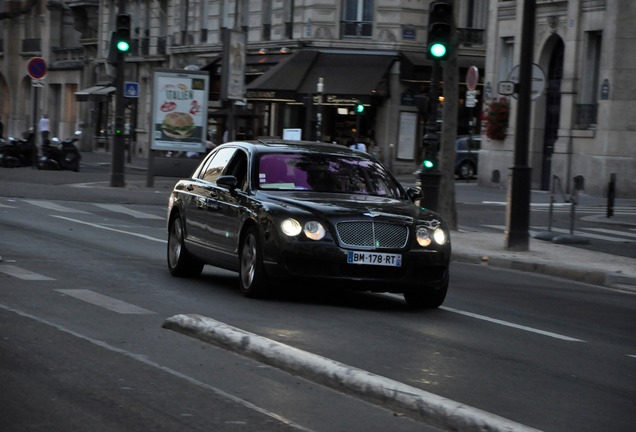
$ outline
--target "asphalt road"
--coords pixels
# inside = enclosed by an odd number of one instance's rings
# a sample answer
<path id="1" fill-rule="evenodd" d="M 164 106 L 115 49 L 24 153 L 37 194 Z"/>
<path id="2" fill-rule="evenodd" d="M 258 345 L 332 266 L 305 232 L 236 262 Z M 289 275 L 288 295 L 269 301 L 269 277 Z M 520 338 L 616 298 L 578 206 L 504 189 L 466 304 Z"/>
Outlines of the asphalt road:
<path id="1" fill-rule="evenodd" d="M 0 199 L 0 252 L 0 285 L 2 320 L 13 324 L 1 326 L 3 382 L 16 383 L 27 380 L 21 397 L 52 400 L 59 386 L 91 397 L 77 398 L 63 397 L 58 408 L 85 419 L 101 406 L 100 416 L 112 416 L 114 406 L 131 408 L 117 418 L 135 430 L 136 421 L 157 412 L 157 428 L 183 419 L 176 415 L 195 413 L 197 425 L 221 424 L 238 431 L 242 420 L 248 429 L 256 423 L 259 430 L 282 430 L 289 427 L 316 430 L 421 430 L 422 424 L 397 411 L 378 407 L 318 384 L 162 328 L 165 319 L 178 314 L 200 314 L 275 341 L 421 389 L 534 428 L 558 431 L 631 431 L 636 421 L 636 389 L 634 375 L 636 357 L 636 302 L 633 294 L 551 278 L 475 265 L 453 264 L 451 286 L 446 304 L 438 310 L 416 313 L 409 310 L 400 296 L 345 292 L 285 290 L 265 300 L 250 300 L 240 297 L 235 274 L 208 268 L 199 280 L 172 279 L 165 266 L 165 206 L 139 198 L 140 204 L 96 202 L 90 198 L 95 188 L 85 187 L 76 199 L 43 199 L 27 196 Z M 201 415 L 197 403 L 181 405 L 180 380 L 186 391 L 194 382 L 203 399 L 215 403 L 218 394 L 231 408 Z M 37 415 L 27 418 L 19 411 L 14 418 L 35 427 L 40 424 Z M 133 385 L 98 385 L 120 377 Z M 79 372 L 59 367 L 69 364 L 69 357 L 75 357 Z M 127 387 L 138 388 L 142 394 L 132 402 Z M 111 419 L 106 430 L 122 430 L 119 422 Z M 46 389 L 41 396 L 29 395 L 40 385 Z M 64 424 L 60 416 L 52 416 L 54 424 Z M 163 409 L 174 402 L 175 409 Z"/>

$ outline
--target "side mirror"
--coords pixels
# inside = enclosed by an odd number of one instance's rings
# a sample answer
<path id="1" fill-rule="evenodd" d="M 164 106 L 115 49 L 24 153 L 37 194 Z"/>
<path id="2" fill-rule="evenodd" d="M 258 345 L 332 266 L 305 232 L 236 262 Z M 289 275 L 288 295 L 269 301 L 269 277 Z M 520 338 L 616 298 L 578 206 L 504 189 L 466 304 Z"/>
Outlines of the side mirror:
<path id="1" fill-rule="evenodd" d="M 419 200 L 423 198 L 423 193 L 421 189 L 416 187 L 409 187 L 407 190 L 407 194 L 411 200 L 415 202 L 417 200 Z"/>
<path id="2" fill-rule="evenodd" d="M 216 182 L 218 186 L 225 187 L 232 191 L 236 189 L 238 185 L 238 181 L 236 177 L 232 175 L 225 175 L 219 177 Z"/>

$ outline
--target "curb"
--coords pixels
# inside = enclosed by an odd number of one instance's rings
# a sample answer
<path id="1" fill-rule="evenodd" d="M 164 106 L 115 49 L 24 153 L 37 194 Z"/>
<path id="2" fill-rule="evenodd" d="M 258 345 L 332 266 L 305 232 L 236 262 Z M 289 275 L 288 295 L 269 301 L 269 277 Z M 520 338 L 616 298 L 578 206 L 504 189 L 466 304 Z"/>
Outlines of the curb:
<path id="1" fill-rule="evenodd" d="M 193 315 L 175 315 L 164 322 L 163 327 L 260 361 L 285 371 L 385 407 L 389 407 L 403 412 L 432 426 L 457 431 L 501 432 L 510 431 L 530 432 L 537 430 L 476 408 L 471 407 L 414 387 L 337 362 L 242 330 L 204 316 L 192 314 Z"/>
<path id="2" fill-rule="evenodd" d="M 452 251 L 452 261 L 473 264 L 489 265 L 494 267 L 536 273 L 590 284 L 603 286 L 609 288 L 614 288 L 636 292 L 636 278 L 615 273 L 609 273 L 605 271 L 592 269 L 582 265 L 577 265 L 558 263 L 559 264 L 542 263 L 531 260 L 515 259 L 484 255 L 480 257 L 470 253 Z"/>

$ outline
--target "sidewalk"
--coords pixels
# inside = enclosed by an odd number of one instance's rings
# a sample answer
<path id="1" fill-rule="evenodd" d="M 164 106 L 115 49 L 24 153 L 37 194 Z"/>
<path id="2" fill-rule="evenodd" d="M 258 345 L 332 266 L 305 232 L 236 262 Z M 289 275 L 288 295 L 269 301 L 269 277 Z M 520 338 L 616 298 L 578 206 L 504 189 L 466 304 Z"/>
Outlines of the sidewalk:
<path id="1" fill-rule="evenodd" d="M 451 233 L 453 248 L 453 261 L 493 266 L 555 276 L 592 284 L 636 292 L 636 259 L 628 258 L 530 238 L 528 251 L 514 252 L 506 250 L 504 233 L 472 232 L 461 228 Z M 138 203 L 167 204 L 167 198 L 177 178 L 156 177 L 152 188 L 146 187 L 148 163 L 146 159 L 133 158 L 130 162 L 126 161 L 126 188 L 111 188 L 108 181 L 112 155 L 104 152 L 84 152 L 82 156 L 83 172 L 63 175 L 64 172 L 31 170 L 26 168 L 14 172 L 10 169 L 0 169 L 0 196 L 17 190 L 16 184 L 23 180 L 23 186 L 31 191 L 34 183 L 41 184 L 42 194 L 47 194 L 47 187 L 56 187 L 56 193 L 66 193 L 76 196 L 82 192 L 87 200 L 94 199 L 96 194 L 121 202 Z M 500 201 L 506 201 L 505 189 L 497 189 L 472 185 L 469 197 L 464 194 L 456 200 L 473 200 L 477 204 L 484 197 L 494 197 Z M 629 228 L 636 228 L 636 214 L 621 214 L 612 218 L 611 223 Z M 582 205 L 602 205 L 604 199 L 585 195 L 579 198 Z M 549 194 L 533 191 L 532 202 L 549 203 Z M 408 186 L 415 183 L 414 174 L 397 178 Z M 636 207 L 636 200 L 617 200 L 617 205 Z M 96 168 L 104 168 L 102 173 L 89 173 Z M 14 184 L 6 188 L 8 181 Z M 598 223 L 603 223 L 603 218 L 599 218 Z"/>

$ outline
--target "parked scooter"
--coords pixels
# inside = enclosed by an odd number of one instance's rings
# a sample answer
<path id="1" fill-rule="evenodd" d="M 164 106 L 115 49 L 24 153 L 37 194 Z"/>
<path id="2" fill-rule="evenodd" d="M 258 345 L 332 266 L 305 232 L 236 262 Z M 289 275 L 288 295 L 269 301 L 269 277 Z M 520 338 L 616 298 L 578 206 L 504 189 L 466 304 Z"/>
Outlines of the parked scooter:
<path id="1" fill-rule="evenodd" d="M 38 169 L 53 170 L 71 170 L 77 172 L 80 170 L 81 153 L 75 144 L 79 139 L 82 131 L 76 131 L 73 137 L 67 138 L 61 142 L 58 137 L 53 137 L 50 141 L 43 144 L 41 148 L 42 153 L 38 159 Z"/>
<path id="2" fill-rule="evenodd" d="M 34 136 L 28 133 L 24 133 L 25 138 L 21 139 L 13 137 L 8 137 L 8 142 L 3 139 L 0 142 L 0 166 L 13 168 L 33 165 L 36 150 L 34 147 L 33 142 Z"/>

